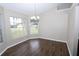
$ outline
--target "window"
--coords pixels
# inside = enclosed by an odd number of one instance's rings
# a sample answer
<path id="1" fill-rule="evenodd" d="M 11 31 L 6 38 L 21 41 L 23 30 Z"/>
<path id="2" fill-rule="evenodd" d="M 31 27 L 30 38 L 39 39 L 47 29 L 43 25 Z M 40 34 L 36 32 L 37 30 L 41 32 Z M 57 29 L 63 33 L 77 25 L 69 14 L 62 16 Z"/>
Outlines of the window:
<path id="1" fill-rule="evenodd" d="M 12 35 L 12 36 L 16 38 L 16 37 L 20 37 L 20 36 L 24 35 L 25 27 L 24 29 L 23 23 L 21 18 L 11 17 L 10 18 L 10 28 Z"/>
<path id="2" fill-rule="evenodd" d="M 39 32 L 39 16 L 37 16 L 37 18 L 34 16 L 32 16 L 30 20 L 30 34 L 38 34 Z"/>

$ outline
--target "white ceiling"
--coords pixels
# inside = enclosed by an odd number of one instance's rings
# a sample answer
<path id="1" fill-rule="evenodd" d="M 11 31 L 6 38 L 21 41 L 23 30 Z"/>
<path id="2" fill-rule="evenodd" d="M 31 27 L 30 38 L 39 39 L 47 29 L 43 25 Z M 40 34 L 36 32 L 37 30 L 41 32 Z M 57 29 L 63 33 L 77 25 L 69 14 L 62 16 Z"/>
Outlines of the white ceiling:
<path id="1" fill-rule="evenodd" d="M 0 3 L 1 6 L 3 6 L 4 8 L 11 9 L 11 10 L 17 11 L 17 12 L 20 12 L 28 15 L 31 15 L 36 12 L 35 11 L 36 11 L 37 14 L 44 13 L 45 11 L 47 11 L 57 6 L 57 5 L 56 3 L 39 3 L 38 4 L 37 3 L 35 4 L 35 3 Z M 34 10 L 36 10 L 34 11 Z"/>
<path id="2" fill-rule="evenodd" d="M 4 7 L 5 8 L 13 10 L 18 12 L 23 13 L 27 15 L 33 15 L 35 12 L 36 10 L 36 14 L 40 14 L 45 12 L 51 9 L 54 9 L 55 7 L 59 7 L 59 9 L 65 8 L 64 9 L 72 5 L 69 3 L 0 3 L 0 5 Z"/>

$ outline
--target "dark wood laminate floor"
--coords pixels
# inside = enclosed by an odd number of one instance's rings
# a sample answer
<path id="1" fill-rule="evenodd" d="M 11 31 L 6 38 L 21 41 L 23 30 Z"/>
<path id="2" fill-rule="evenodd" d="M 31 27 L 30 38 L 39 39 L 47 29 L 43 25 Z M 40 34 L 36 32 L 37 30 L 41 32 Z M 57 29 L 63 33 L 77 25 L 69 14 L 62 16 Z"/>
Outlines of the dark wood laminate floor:
<path id="1" fill-rule="evenodd" d="M 40 38 L 35 38 L 37 39 L 31 39 L 21 43 L 6 50 L 2 55 L 3 56 L 69 56 L 68 48 L 67 47 L 66 43 L 58 42 L 44 39 Z"/>

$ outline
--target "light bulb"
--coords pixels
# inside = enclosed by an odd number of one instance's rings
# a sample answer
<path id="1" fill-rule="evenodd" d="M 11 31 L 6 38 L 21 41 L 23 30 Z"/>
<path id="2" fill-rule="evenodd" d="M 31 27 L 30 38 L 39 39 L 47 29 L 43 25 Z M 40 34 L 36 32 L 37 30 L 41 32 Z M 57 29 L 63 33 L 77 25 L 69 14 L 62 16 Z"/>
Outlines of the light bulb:
<path id="1" fill-rule="evenodd" d="M 37 15 L 37 19 L 40 19 L 39 15 L 38 17 Z"/>
<path id="2" fill-rule="evenodd" d="M 30 18 L 36 20 L 39 19 L 41 18 L 38 16 L 33 16 Z"/>

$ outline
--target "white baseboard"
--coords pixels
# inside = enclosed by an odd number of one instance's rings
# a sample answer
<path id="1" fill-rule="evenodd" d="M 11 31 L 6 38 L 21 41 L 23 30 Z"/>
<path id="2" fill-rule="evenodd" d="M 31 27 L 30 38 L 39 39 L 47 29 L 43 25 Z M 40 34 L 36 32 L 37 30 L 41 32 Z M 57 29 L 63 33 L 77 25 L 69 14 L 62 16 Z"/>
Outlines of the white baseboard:
<path id="1" fill-rule="evenodd" d="M 62 42 L 67 42 L 65 41 L 59 40 L 50 38 L 42 37 L 39 38 L 43 38 L 47 40 L 50 40 Z"/>
<path id="2" fill-rule="evenodd" d="M 51 40 L 56 41 L 63 42 L 67 44 L 68 49 L 70 56 L 72 56 L 68 45 L 67 41 L 58 40 L 50 38 L 40 37 L 33 37 L 36 38 L 43 38 L 47 40 Z M 21 41 L 15 44 L 9 46 L 3 50 L 0 54 L 0 57 L 7 49 L 12 47 L 25 41 L 27 40 L 24 40 L 22 41 Z M 30 39 L 34 39 L 32 38 L 27 38 L 28 41 Z"/>
<path id="3" fill-rule="evenodd" d="M 70 56 L 72 56 L 68 43 L 66 41 L 67 46 Z"/>
<path id="4" fill-rule="evenodd" d="M 5 52 L 8 48 L 5 48 L 0 54 L 0 56 Z"/>

